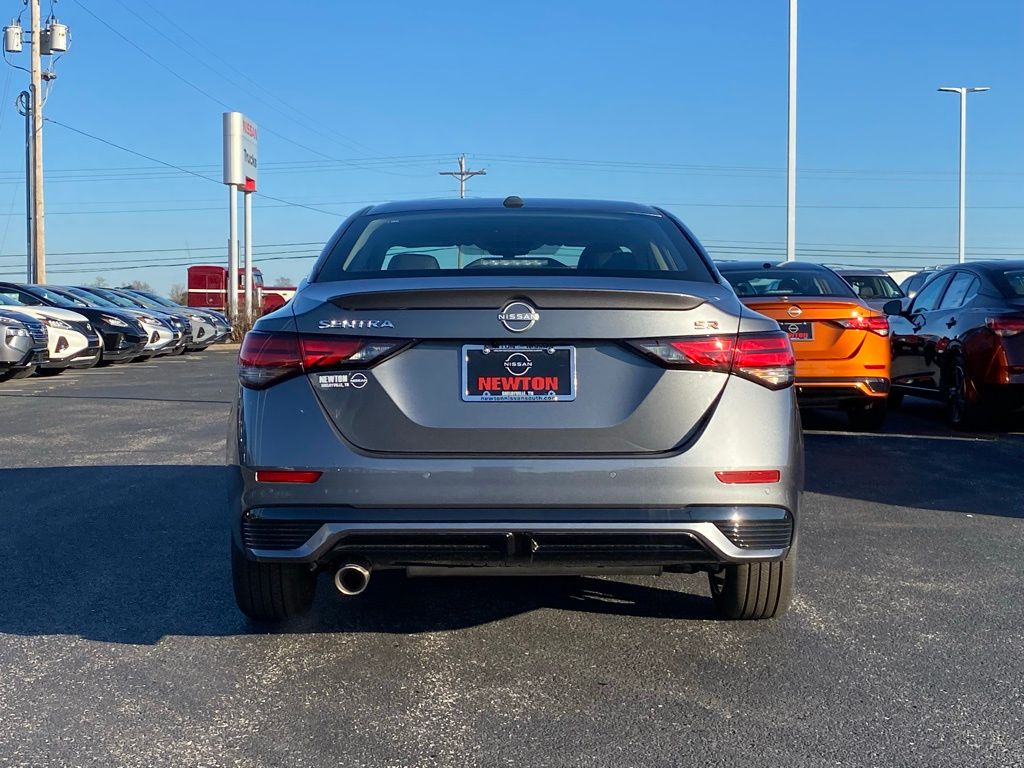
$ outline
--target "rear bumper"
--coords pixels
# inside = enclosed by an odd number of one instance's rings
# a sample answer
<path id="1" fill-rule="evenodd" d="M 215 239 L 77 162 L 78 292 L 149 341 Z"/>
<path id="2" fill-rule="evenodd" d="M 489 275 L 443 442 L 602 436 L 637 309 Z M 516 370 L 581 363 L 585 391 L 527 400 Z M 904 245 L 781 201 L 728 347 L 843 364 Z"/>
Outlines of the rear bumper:
<path id="1" fill-rule="evenodd" d="M 803 407 L 841 407 L 878 399 L 886 399 L 890 390 L 889 378 L 877 377 L 821 378 L 802 377 L 797 379 L 795 386 L 799 405 Z"/>
<path id="2" fill-rule="evenodd" d="M 228 443 L 227 510 L 236 545 L 252 558 L 279 561 L 330 563 L 347 554 L 390 567 L 476 565 L 519 566 L 692 565 L 714 567 L 719 563 L 778 559 L 786 556 L 798 519 L 803 476 L 803 443 L 793 391 L 772 391 L 744 379 L 730 379 L 713 414 L 694 441 L 670 454 L 610 455 L 374 455 L 347 444 L 324 413 L 305 378 L 293 378 L 266 390 L 242 389 L 232 414 Z M 256 471 L 270 468 L 314 469 L 322 475 L 313 483 L 257 482 Z M 779 469 L 779 482 L 729 484 L 716 478 L 718 470 Z M 760 540 L 759 546 L 743 546 L 730 533 L 755 541 L 754 533 L 777 536 Z"/>
<path id="3" fill-rule="evenodd" d="M 776 560 L 785 557 L 793 541 L 794 517 L 787 509 L 768 506 L 695 506 L 671 509 L 361 509 L 348 507 L 252 509 L 242 516 L 237 542 L 248 556 L 260 561 L 327 563 L 356 558 L 378 567 L 510 567 L 543 569 L 553 567 L 712 565 L 721 563 Z"/>

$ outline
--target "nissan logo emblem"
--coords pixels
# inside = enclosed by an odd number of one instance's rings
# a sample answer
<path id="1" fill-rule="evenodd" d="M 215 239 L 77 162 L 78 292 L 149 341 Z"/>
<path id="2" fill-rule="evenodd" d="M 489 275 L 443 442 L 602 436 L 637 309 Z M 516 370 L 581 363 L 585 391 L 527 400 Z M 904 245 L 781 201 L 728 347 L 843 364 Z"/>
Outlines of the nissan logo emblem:
<path id="1" fill-rule="evenodd" d="M 794 318 L 798 317 L 802 314 L 802 310 L 799 306 L 793 305 L 788 308 L 787 312 L 789 316 Z"/>
<path id="2" fill-rule="evenodd" d="M 522 333 L 532 328 L 541 317 L 535 308 L 525 301 L 516 300 L 508 303 L 498 314 L 498 318 L 502 325 L 508 330 L 515 333 Z"/>

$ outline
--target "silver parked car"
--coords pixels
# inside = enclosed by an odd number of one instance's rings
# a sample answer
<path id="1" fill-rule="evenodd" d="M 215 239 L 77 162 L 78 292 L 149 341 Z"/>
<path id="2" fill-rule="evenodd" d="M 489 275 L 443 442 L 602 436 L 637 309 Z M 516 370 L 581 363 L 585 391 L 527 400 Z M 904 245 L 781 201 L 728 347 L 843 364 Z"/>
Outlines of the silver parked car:
<path id="1" fill-rule="evenodd" d="M 895 299 L 903 300 L 907 297 L 892 277 L 882 269 L 866 267 L 833 267 L 834 271 L 853 287 L 859 298 L 865 302 L 870 307 L 881 310 L 886 304 Z"/>
<path id="2" fill-rule="evenodd" d="M 38 365 L 48 361 L 48 333 L 45 325 L 40 320 L 27 314 L 0 308 L 0 381 L 29 377 L 36 371 Z"/>
<path id="3" fill-rule="evenodd" d="M 761 620 L 784 612 L 793 587 L 798 507 L 803 478 L 802 438 L 793 391 L 794 361 L 791 344 L 776 322 L 745 309 L 689 230 L 662 209 L 627 203 L 512 199 L 427 201 L 374 205 L 344 222 L 289 305 L 259 319 L 239 352 L 240 387 L 228 440 L 234 588 L 239 608 L 254 620 L 281 620 L 309 609 L 319 572 L 328 572 L 343 595 L 361 593 L 375 569 L 400 569 L 416 575 L 707 572 L 716 608 L 726 617 Z"/>

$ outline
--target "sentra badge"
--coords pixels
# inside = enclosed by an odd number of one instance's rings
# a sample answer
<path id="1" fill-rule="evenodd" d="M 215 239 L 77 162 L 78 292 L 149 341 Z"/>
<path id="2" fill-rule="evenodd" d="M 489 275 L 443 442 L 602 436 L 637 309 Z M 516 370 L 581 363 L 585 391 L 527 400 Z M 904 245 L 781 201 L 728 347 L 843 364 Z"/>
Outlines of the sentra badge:
<path id="1" fill-rule="evenodd" d="M 388 319 L 380 320 L 356 319 L 333 319 L 329 320 L 320 320 L 317 326 L 321 329 L 376 329 L 395 328 L 394 323 Z"/>

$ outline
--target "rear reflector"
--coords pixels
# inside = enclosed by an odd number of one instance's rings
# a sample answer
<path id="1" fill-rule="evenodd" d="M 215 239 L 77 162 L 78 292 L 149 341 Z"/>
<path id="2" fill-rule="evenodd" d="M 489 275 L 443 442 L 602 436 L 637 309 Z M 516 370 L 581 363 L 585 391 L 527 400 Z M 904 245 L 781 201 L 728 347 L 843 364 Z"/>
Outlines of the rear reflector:
<path id="1" fill-rule="evenodd" d="M 839 319 L 832 321 L 841 326 L 848 329 L 873 332 L 881 336 L 888 336 L 890 329 L 888 319 L 885 315 L 874 315 L 868 316 L 854 315 L 849 318 Z"/>
<path id="2" fill-rule="evenodd" d="M 736 470 L 732 471 L 718 471 L 714 473 L 720 482 L 727 484 L 743 484 L 776 483 L 780 482 L 781 476 L 780 470 Z"/>
<path id="3" fill-rule="evenodd" d="M 629 343 L 667 367 L 694 370 L 708 370 L 734 374 L 754 381 L 772 389 L 783 389 L 793 384 L 795 358 L 788 334 L 780 331 L 775 332 L 660 340 L 642 340 Z"/>
<path id="4" fill-rule="evenodd" d="M 998 335 L 1003 337 L 1015 335 L 1024 331 L 1024 316 L 1016 315 L 994 317 L 986 319 L 986 324 L 988 328 Z"/>
<path id="5" fill-rule="evenodd" d="M 308 484 L 315 483 L 321 476 L 323 472 L 317 471 L 295 470 L 257 470 L 255 474 L 255 478 L 257 482 L 270 483 L 297 483 Z"/>
<path id="6" fill-rule="evenodd" d="M 361 338 L 341 336 L 302 335 L 293 333 L 251 331 L 245 336 L 239 355 L 239 374 L 242 385 L 254 389 L 264 388 L 285 378 L 303 373 L 367 366 L 394 352 L 408 343 L 404 340 Z"/>

